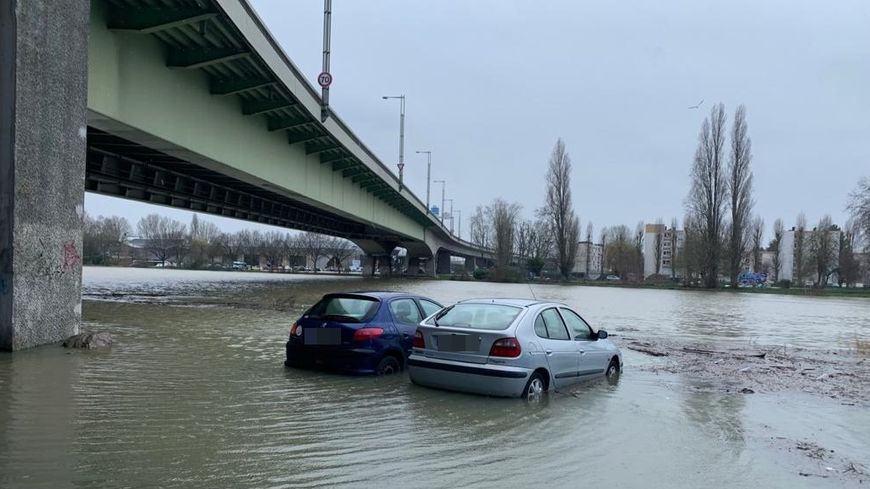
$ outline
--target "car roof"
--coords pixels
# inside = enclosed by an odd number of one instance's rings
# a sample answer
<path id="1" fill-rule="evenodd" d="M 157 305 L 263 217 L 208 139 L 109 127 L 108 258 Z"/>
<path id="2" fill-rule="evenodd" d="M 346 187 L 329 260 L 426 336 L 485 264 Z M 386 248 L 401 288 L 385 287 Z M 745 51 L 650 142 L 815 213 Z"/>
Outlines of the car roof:
<path id="1" fill-rule="evenodd" d="M 460 301 L 456 303 L 487 303 L 520 307 L 528 307 L 536 305 L 544 304 L 565 305 L 560 303 L 548 301 L 543 301 L 535 299 L 519 298 L 475 298 Z"/>
<path id="2" fill-rule="evenodd" d="M 324 296 L 364 296 L 383 300 L 398 297 L 416 297 L 425 298 L 425 297 L 415 294 L 393 291 L 355 291 L 351 292 L 339 292 L 327 294 Z"/>

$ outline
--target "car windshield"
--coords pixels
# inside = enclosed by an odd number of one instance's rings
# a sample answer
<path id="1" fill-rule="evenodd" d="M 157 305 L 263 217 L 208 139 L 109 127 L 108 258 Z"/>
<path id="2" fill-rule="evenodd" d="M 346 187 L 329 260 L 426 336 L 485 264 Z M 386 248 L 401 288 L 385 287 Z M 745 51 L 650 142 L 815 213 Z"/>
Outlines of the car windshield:
<path id="1" fill-rule="evenodd" d="M 495 304 L 466 303 L 468 304 L 458 304 L 441 312 L 427 323 L 433 325 L 459 327 L 475 329 L 504 330 L 513 322 L 521 310 L 519 307 Z"/>
<path id="2" fill-rule="evenodd" d="M 379 303 L 377 299 L 365 297 L 355 297 L 327 296 L 321 300 L 311 308 L 307 315 L 308 318 L 316 319 L 331 320 L 345 322 L 363 322 L 371 318 L 377 310 Z"/>

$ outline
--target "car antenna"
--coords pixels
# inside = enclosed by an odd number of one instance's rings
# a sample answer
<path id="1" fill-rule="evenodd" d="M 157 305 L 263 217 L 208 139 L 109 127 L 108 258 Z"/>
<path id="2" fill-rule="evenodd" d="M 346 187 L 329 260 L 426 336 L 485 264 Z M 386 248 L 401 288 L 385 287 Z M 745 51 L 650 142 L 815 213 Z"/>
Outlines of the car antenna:
<path id="1" fill-rule="evenodd" d="M 529 288 L 531 293 L 534 300 L 538 300 L 537 299 L 531 285 L 531 283 L 527 282 L 527 284 Z"/>

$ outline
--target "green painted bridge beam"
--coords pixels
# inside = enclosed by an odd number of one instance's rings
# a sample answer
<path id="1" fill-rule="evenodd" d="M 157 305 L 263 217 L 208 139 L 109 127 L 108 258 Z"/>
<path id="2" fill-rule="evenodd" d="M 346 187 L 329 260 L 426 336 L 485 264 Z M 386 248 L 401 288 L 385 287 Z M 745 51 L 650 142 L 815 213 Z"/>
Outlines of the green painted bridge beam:
<path id="1" fill-rule="evenodd" d="M 320 155 L 320 160 L 321 164 L 329 163 L 350 157 L 343 151 L 342 151 L 332 155 Z"/>
<path id="2" fill-rule="evenodd" d="M 356 176 L 352 178 L 352 183 L 358 183 L 362 184 L 370 181 L 374 181 L 378 180 L 378 177 L 371 173 L 367 172 L 365 174 Z"/>
<path id="3" fill-rule="evenodd" d="M 187 7 L 171 8 L 167 7 L 155 8 L 126 8 L 115 6 L 111 6 L 108 11 L 107 27 L 112 30 L 120 30 L 148 34 L 171 28 L 203 21 L 216 17 L 218 13 L 210 9 L 194 7 Z"/>
<path id="4" fill-rule="evenodd" d="M 237 79 L 212 79 L 210 86 L 210 93 L 213 95 L 222 95 L 220 96 L 232 95 L 259 88 L 270 86 L 276 83 L 271 80 L 263 78 L 239 78 Z"/>
<path id="5" fill-rule="evenodd" d="M 340 148 L 341 146 L 333 142 L 323 144 L 315 144 L 307 143 L 305 144 L 306 154 L 308 155 L 321 153 L 327 151 L 334 149 Z"/>
<path id="6" fill-rule="evenodd" d="M 344 170 L 342 174 L 344 178 L 355 177 L 355 176 L 363 174 L 367 172 L 367 169 L 363 166 L 353 168 Z"/>
<path id="7" fill-rule="evenodd" d="M 257 115 L 272 111 L 291 107 L 297 104 L 295 102 L 284 99 L 277 100 L 247 100 L 242 103 L 242 111 L 243 115 Z"/>
<path id="8" fill-rule="evenodd" d="M 273 132 L 275 131 L 301 128 L 316 125 L 308 119 L 297 117 L 289 117 L 285 118 L 281 118 L 267 118 L 267 124 L 268 130 Z"/>
<path id="9" fill-rule="evenodd" d="M 328 135 L 320 133 L 297 134 L 292 133 L 288 133 L 288 141 L 291 145 L 310 142 L 316 141 L 322 139 L 329 137 Z"/>
<path id="10" fill-rule="evenodd" d="M 167 66 L 177 68 L 182 68 L 189 69 L 200 68 L 249 56 L 251 54 L 246 50 L 232 47 L 228 48 L 222 47 L 197 47 L 199 48 L 179 49 L 174 49 L 170 51 L 167 59 Z"/>
<path id="11" fill-rule="evenodd" d="M 349 169 L 357 166 L 357 163 L 350 158 L 338 161 L 332 163 L 332 167 L 333 171 L 339 171 Z"/>

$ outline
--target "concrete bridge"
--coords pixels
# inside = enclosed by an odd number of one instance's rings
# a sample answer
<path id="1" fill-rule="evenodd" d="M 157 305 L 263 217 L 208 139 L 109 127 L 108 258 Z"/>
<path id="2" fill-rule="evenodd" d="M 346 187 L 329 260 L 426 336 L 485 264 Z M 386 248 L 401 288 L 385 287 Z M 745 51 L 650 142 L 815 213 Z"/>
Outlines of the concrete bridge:
<path id="1" fill-rule="evenodd" d="M 91 0 L 5 0 L 0 7 L 0 349 L 15 350 L 62 339 L 77 332 L 81 316 L 81 240 L 84 190 L 103 194 L 284 227 L 340 236 L 354 241 L 366 253 L 369 272 L 397 246 L 407 248 L 410 267 L 421 265 L 430 273 L 449 271 L 450 256 L 465 256 L 468 269 L 492 258 L 490 252 L 453 237 L 334 113 L 321 124 L 319 96 L 272 37 L 246 0 Z"/>

